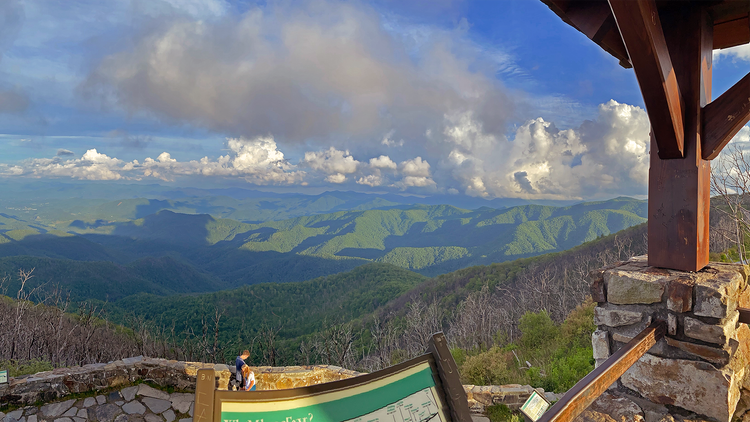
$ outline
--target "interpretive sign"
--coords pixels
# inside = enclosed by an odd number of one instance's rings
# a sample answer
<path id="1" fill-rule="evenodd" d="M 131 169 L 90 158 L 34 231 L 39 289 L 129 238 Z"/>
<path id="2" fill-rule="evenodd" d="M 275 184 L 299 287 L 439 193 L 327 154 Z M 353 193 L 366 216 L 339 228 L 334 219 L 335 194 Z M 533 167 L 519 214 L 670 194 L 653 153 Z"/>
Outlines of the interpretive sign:
<path id="1" fill-rule="evenodd" d="M 8 370 L 0 370 L 0 384 L 3 384 L 8 383 Z"/>
<path id="2" fill-rule="evenodd" d="M 202 369 L 198 371 L 194 417 L 194 422 L 427 422 L 471 422 L 467 400 L 462 388 L 463 397 L 458 396 L 456 388 L 446 388 L 446 383 L 458 383 L 457 368 L 448 351 L 442 332 L 432 337 L 429 353 L 395 366 L 376 372 L 348 379 L 293 389 L 248 392 L 215 390 L 214 369 Z M 451 364 L 450 373 L 442 373 L 441 368 Z"/>
<path id="3" fill-rule="evenodd" d="M 533 422 L 535 422 L 541 418 L 550 406 L 550 403 L 542 396 L 535 391 L 534 390 L 527 400 L 522 406 L 520 410 L 525 416 Z"/>

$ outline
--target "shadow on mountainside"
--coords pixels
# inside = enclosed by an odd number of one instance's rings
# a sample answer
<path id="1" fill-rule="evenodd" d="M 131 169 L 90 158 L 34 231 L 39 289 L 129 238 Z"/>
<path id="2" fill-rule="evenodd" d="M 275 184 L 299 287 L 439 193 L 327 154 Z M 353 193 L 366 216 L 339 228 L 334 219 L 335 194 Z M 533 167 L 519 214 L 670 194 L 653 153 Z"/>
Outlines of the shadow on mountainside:
<path id="1" fill-rule="evenodd" d="M 208 237 L 209 233 L 207 225 L 215 220 L 212 216 L 205 214 L 181 214 L 166 210 L 154 213 L 134 222 L 120 223 L 116 224 L 112 235 L 128 237 L 136 239 L 157 239 L 167 243 L 174 243 L 182 245 L 195 247 L 208 245 Z"/>

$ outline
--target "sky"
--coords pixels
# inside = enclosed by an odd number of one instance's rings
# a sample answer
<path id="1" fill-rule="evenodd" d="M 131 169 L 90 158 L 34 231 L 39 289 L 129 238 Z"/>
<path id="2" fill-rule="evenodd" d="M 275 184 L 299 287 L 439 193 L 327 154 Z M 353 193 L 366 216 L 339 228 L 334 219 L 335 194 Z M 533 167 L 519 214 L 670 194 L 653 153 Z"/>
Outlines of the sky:
<path id="1" fill-rule="evenodd" d="M 601 199 L 624 195 L 642 197 L 647 191 L 649 125 L 634 73 L 555 15 L 540 0 L 375 0 L 371 1 L 127 0 L 1 0 L 0 5 L 0 178 L 141 182 L 207 187 L 228 187 L 316 193 L 323 190 L 405 193 L 425 196 L 450 194 L 486 198 L 565 199 Z M 713 94 L 716 98 L 750 70 L 750 44 L 714 53 Z M 750 144 L 750 127 L 745 126 L 733 142 Z"/>

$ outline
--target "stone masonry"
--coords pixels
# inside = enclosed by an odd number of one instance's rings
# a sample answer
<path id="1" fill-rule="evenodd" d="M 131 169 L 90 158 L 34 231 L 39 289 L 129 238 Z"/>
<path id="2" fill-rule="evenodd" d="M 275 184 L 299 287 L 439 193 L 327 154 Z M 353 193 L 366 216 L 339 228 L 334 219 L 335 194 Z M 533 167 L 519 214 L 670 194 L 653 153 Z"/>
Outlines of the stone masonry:
<path id="1" fill-rule="evenodd" d="M 129 385 L 139 381 L 150 381 L 162 387 L 171 387 L 180 391 L 194 391 L 198 369 L 209 368 L 215 369 L 217 388 L 226 390 L 235 369 L 223 364 L 178 361 L 143 357 L 139 356 L 106 363 L 86 365 L 82 367 L 60 368 L 50 371 L 10 379 L 8 384 L 0 385 L 0 407 L 24 405 L 40 401 L 47 402 L 62 398 L 71 394 L 105 390 Z M 264 366 L 252 368 L 255 373 L 259 389 L 269 390 L 298 387 L 339 380 L 359 375 L 361 373 L 331 365 L 315 365 L 311 366 L 271 367 Z"/>
<path id="2" fill-rule="evenodd" d="M 684 272 L 648 267 L 646 256 L 641 256 L 592 272 L 592 296 L 598 304 L 595 310 L 595 322 L 598 327 L 592 337 L 593 351 L 597 366 L 634 337 L 656 319 L 667 322 L 668 334 L 627 371 L 610 390 L 609 397 L 623 398 L 642 410 L 646 421 L 666 421 L 692 414 L 697 417 L 691 420 L 711 420 L 725 422 L 735 420 L 750 421 L 750 412 L 744 415 L 750 406 L 750 372 L 747 368 L 750 357 L 750 330 L 747 325 L 738 323 L 738 307 L 750 307 L 750 291 L 748 287 L 748 267 L 737 264 L 712 263 L 699 272 Z"/>
<path id="3" fill-rule="evenodd" d="M 172 361 L 142 357 L 134 357 L 104 364 L 94 364 L 81 367 L 65 368 L 10 379 L 10 384 L 0 385 L 0 409 L 10 405 L 13 411 L 0 414 L 0 422 L 80 422 L 89 421 L 112 422 L 191 422 L 197 369 L 211 368 L 215 370 L 217 388 L 227 389 L 235 368 L 220 364 Z M 259 391 L 300 387 L 334 381 L 361 375 L 361 373 L 331 365 L 280 367 L 253 367 Z M 531 386 L 514 385 L 499 386 L 464 386 L 472 413 L 478 415 L 484 414 L 487 406 L 501 404 L 517 410 L 533 392 Z M 177 392 L 170 394 L 144 384 L 132 385 L 140 381 L 148 381 L 162 387 L 173 387 Z M 536 389 L 551 401 L 558 399 L 562 396 Z M 91 397 L 72 399 L 69 395 L 83 392 Z M 41 407 L 37 402 L 46 402 Z"/>

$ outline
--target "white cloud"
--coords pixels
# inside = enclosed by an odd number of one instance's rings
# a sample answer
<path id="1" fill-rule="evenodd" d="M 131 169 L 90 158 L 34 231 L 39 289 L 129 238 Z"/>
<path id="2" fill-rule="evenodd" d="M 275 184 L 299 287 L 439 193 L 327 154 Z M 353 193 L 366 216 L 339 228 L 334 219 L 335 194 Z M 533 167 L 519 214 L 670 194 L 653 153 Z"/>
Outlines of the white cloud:
<path id="1" fill-rule="evenodd" d="M 231 153 L 219 157 L 214 161 L 205 156 L 201 159 L 184 162 L 178 162 L 165 152 L 159 155 L 156 160 L 147 157 L 142 166 L 145 176 L 161 178 L 171 180 L 176 176 L 194 175 L 230 177 L 234 176 L 243 178 L 249 182 L 262 185 L 269 184 L 292 184 L 302 182 L 305 173 L 297 170 L 285 160 L 283 153 L 277 149 L 277 145 L 272 137 L 259 137 L 254 139 L 236 138 L 228 138 L 226 143 Z"/>
<path id="2" fill-rule="evenodd" d="M 495 58 L 487 59 L 481 49 L 466 47 L 472 43 L 463 27 L 445 31 L 434 27 L 418 45 L 385 28 L 382 14 L 363 3 L 332 0 L 311 0 L 300 2 L 269 2 L 267 6 L 254 8 L 239 17 L 227 17 L 214 21 L 202 19 L 165 19 L 121 50 L 105 57 L 97 64 L 80 88 L 80 93 L 131 113 L 153 115 L 165 120 L 205 127 L 222 133 L 252 137 L 273 133 L 279 142 L 303 142 L 311 144 L 340 145 L 354 138 L 361 143 L 404 147 L 423 144 L 426 130 L 439 130 L 444 115 L 463 110 L 474 110 L 477 117 L 493 121 L 484 130 L 504 131 L 504 124 L 512 114 L 512 102 L 495 76 Z M 190 6 L 203 3 L 189 0 Z"/>
<path id="3" fill-rule="evenodd" d="M 362 185 L 366 185 L 372 187 L 380 186 L 384 184 L 384 178 L 379 174 L 370 174 L 372 175 L 367 175 L 359 178 L 355 183 Z"/>
<path id="4" fill-rule="evenodd" d="M 302 162 L 306 165 L 315 170 L 319 170 L 329 174 L 338 173 L 345 174 L 355 173 L 360 162 L 354 159 L 349 153 L 349 151 L 344 151 L 338 150 L 332 146 L 328 150 L 319 151 L 315 152 L 311 151 L 305 153 Z"/>
<path id="5" fill-rule="evenodd" d="M 397 164 L 389 157 L 385 155 L 381 155 L 376 158 L 371 158 L 369 161 L 370 167 L 380 169 L 388 169 L 397 170 Z"/>
<path id="6" fill-rule="evenodd" d="M 390 147 L 401 147 L 405 144 L 403 139 L 396 141 L 390 138 L 393 135 L 394 131 L 390 131 L 383 139 L 381 142 L 382 145 Z"/>
<path id="7" fill-rule="evenodd" d="M 720 60 L 724 57 L 731 58 L 734 60 L 741 60 L 750 62 L 750 44 L 746 44 L 738 46 L 719 50 L 714 50 L 713 55 L 714 60 Z"/>
<path id="8" fill-rule="evenodd" d="M 325 179 L 325 181 L 330 183 L 339 184 L 344 183 L 347 179 L 346 175 L 345 175 L 341 173 L 336 173 L 334 174 L 328 175 Z"/>
<path id="9" fill-rule="evenodd" d="M 144 177 L 172 180 L 182 176 L 204 176 L 237 177 L 258 185 L 275 184 L 304 184 L 305 172 L 298 170 L 286 161 L 282 152 L 278 148 L 272 137 L 260 137 L 255 139 L 227 138 L 227 145 L 230 152 L 215 159 L 203 158 L 199 160 L 179 161 L 171 156 L 169 152 L 163 152 L 155 159 L 148 157 L 141 163 L 137 160 L 128 162 L 99 153 L 96 149 L 90 149 L 79 159 L 62 160 L 60 156 L 50 159 L 37 159 L 27 160 L 19 165 L 5 168 L 3 175 L 10 176 L 51 177 L 68 177 L 80 179 L 100 180 L 137 179 Z"/>
<path id="10" fill-rule="evenodd" d="M 391 186 L 397 187 L 402 190 L 412 187 L 425 188 L 430 188 L 427 190 L 435 190 L 437 186 L 435 182 L 432 178 L 423 176 L 407 176 Z"/>
<path id="11" fill-rule="evenodd" d="M 21 165 L 9 167 L 3 174 L 7 176 L 20 176 L 24 175 L 34 177 L 68 177 L 86 180 L 120 180 L 122 176 L 119 171 L 124 164 L 122 160 L 110 157 L 104 154 L 98 153 L 96 149 L 90 149 L 79 159 L 68 160 L 64 161 L 57 157 L 50 159 L 34 159 L 28 160 Z"/>
<path id="12" fill-rule="evenodd" d="M 407 176 L 424 177 L 430 177 L 430 165 L 427 161 L 423 161 L 421 157 L 416 157 L 416 158 L 404 161 L 400 164 L 400 170 L 403 174 Z"/>
<path id="13" fill-rule="evenodd" d="M 648 172 L 649 124 L 645 111 L 637 107 L 611 101 L 599 106 L 597 119 L 583 122 L 578 128 L 560 130 L 552 123 L 539 118 L 527 121 L 517 129 L 512 140 L 487 133 L 480 122 L 473 115 L 446 116 L 443 145 L 451 150 L 440 162 L 440 168 L 450 173 L 451 177 L 446 183 L 458 183 L 467 195 L 489 197 L 515 197 L 556 199 L 589 198 L 617 195 L 645 195 Z"/>
<path id="14" fill-rule="evenodd" d="M 649 125 L 644 109 L 612 101 L 599 105 L 597 117 L 570 129 L 558 129 L 554 123 L 537 117 L 520 125 L 510 139 L 486 131 L 483 124 L 474 113 L 445 114 L 442 128 L 433 133 L 426 154 L 397 162 L 388 155 L 377 155 L 362 163 L 349 152 L 331 147 L 325 150 L 307 151 L 297 165 L 290 164 L 272 136 L 249 138 L 230 138 L 226 140 L 227 154 L 214 158 L 204 157 L 199 160 L 181 161 L 165 151 L 155 158 L 126 162 L 91 149 L 80 158 L 66 160 L 67 154 L 53 158 L 28 160 L 17 165 L 0 167 L 0 171 L 4 176 L 57 177 L 102 180 L 153 178 L 172 180 L 181 177 L 224 177 L 239 178 L 258 185 L 281 184 L 345 184 L 425 192 L 458 192 L 486 198 L 513 197 L 552 199 L 600 198 L 618 195 L 645 195 L 648 171 Z M 744 127 L 734 141 L 750 146 L 750 129 Z"/>

